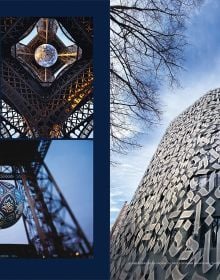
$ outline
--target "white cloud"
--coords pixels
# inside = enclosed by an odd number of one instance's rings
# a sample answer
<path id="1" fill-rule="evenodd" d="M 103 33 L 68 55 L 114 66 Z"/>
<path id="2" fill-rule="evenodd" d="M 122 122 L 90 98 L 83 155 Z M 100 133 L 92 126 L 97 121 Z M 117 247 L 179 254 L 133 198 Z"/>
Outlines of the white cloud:
<path id="1" fill-rule="evenodd" d="M 171 121 L 200 97 L 204 95 L 207 91 L 216 88 L 219 84 L 219 77 L 220 69 L 218 70 L 214 69 L 213 72 L 208 75 L 204 74 L 202 78 L 202 83 L 199 81 L 195 82 L 194 85 L 190 85 L 182 89 L 178 89 L 175 93 L 167 91 L 162 97 L 165 111 L 164 112 L 162 123 L 159 127 L 149 133 L 153 139 L 149 142 L 145 134 L 141 142 L 145 143 L 141 149 L 132 151 L 126 156 L 120 158 L 121 165 L 111 168 L 111 205 L 116 205 L 120 206 L 117 213 L 116 208 L 111 208 L 111 212 L 114 212 L 112 219 L 116 218 L 125 200 L 130 201 L 151 159 L 154 154 L 163 134 Z"/>
<path id="2" fill-rule="evenodd" d="M 181 74 L 181 81 L 182 88 L 178 88 L 172 91 L 167 88 L 161 90 L 161 101 L 163 105 L 162 109 L 164 113 L 161 124 L 150 131 L 144 132 L 140 140 L 143 146 L 141 149 L 131 151 L 127 156 L 119 156 L 115 159 L 120 161 L 121 165 L 111 168 L 111 205 L 114 210 L 121 209 L 125 200 L 130 201 L 160 141 L 163 134 L 171 121 L 188 107 L 192 105 L 195 101 L 207 92 L 220 86 L 219 74 L 220 72 L 220 39 L 213 38 L 213 43 L 206 39 L 210 35 L 209 24 L 213 26 L 214 18 L 218 21 L 218 14 L 214 8 L 215 1 L 210 0 L 195 16 L 189 25 L 189 39 L 192 43 L 187 54 L 188 56 L 188 61 L 186 61 L 187 71 Z M 111 211 L 111 222 L 113 223 L 119 212 Z M 216 32 L 216 37 L 219 35 Z"/>
<path id="3" fill-rule="evenodd" d="M 115 208 L 117 207 L 113 208 L 115 207 L 111 207 L 110 212 L 119 212 L 120 210 L 120 208 Z"/>

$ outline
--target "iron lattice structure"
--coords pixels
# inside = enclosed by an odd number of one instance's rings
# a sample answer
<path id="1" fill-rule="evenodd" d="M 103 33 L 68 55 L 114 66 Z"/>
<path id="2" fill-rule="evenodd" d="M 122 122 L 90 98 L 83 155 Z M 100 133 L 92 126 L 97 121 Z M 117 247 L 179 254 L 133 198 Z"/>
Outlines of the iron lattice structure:
<path id="1" fill-rule="evenodd" d="M 0 83 L 1 92 L 0 115 L 1 120 L 0 135 L 1 138 L 71 138 L 88 138 L 93 130 L 93 73 L 92 58 L 93 36 L 93 23 L 91 17 L 61 17 L 57 18 L 17 17 L 0 17 L 0 23 L 1 61 L 0 74 L 1 78 Z M 32 58 L 34 49 L 45 41 L 56 46 L 61 53 L 60 57 L 54 66 L 47 69 L 39 67 Z M 66 47 L 55 33 L 59 27 L 65 36 L 74 43 L 77 47 Z M 21 43 L 35 27 L 39 33 L 26 45 Z M 68 64 L 68 55 L 72 50 L 77 50 L 76 58 Z M 60 69 L 62 70 L 54 78 L 54 73 Z M 66 67 L 62 69 L 65 63 Z"/>
<path id="2" fill-rule="evenodd" d="M 121 218 L 121 224 L 117 231 L 112 233 L 111 248 L 111 279 L 171 279 L 175 280 L 186 279 L 220 279 L 220 145 L 220 88 L 205 95 L 173 121 L 170 125 L 161 141 L 153 158 L 132 200 L 125 210 L 125 212 Z"/>
<path id="3" fill-rule="evenodd" d="M 0 149 L 1 156 L 0 163 L 0 180 L 14 180 L 16 187 L 23 190 L 25 197 L 25 207 L 23 215 L 23 219 L 28 241 L 30 246 L 28 248 L 32 257 L 35 250 L 36 252 L 35 257 L 41 257 L 45 258 L 52 257 L 88 257 L 92 255 L 92 246 L 88 241 L 79 224 L 47 166 L 44 161 L 44 159 L 50 144 L 49 140 L 40 141 L 34 140 L 9 140 L 1 142 Z M 0 246 L 0 252 L 5 249 Z M 14 255 L 17 255 L 15 250 Z M 34 250 L 30 248 L 36 248 Z"/>

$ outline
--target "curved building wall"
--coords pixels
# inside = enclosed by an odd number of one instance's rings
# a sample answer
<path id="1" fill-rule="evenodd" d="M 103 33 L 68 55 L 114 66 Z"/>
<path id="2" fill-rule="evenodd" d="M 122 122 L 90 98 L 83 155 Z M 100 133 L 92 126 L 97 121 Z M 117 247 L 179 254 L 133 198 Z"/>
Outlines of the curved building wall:
<path id="1" fill-rule="evenodd" d="M 209 92 L 195 103 L 172 122 L 165 134 L 127 210 L 124 222 L 117 234 L 111 241 L 111 278 L 116 280 L 129 279 L 137 280 L 142 279 L 220 279 L 220 88 Z"/>

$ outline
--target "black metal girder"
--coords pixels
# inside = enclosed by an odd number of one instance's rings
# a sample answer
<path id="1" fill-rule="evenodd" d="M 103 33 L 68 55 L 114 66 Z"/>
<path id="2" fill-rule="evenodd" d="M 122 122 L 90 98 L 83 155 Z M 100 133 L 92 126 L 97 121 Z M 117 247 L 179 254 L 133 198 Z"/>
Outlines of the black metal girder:
<path id="1" fill-rule="evenodd" d="M 1 17 L 0 20 L 0 32 L 1 30 L 0 42 L 2 43 L 2 47 L 6 48 L 6 46 L 11 46 L 15 43 L 16 43 L 23 38 L 29 33 L 32 28 L 34 23 L 36 22 L 38 18 L 34 17 Z"/>
<path id="2" fill-rule="evenodd" d="M 28 141 L 22 140 L 9 140 L 5 141 L 1 141 L 0 146 L 0 165 L 18 165 L 26 162 L 35 161 L 40 161 L 41 159 L 38 149 L 39 142 L 38 142 L 34 140 L 26 140 Z"/>
<path id="3" fill-rule="evenodd" d="M 86 17 L 88 18 L 82 17 L 78 17 L 74 18 L 70 17 L 58 17 L 60 18 L 56 18 L 65 28 L 75 40 L 77 44 L 81 47 L 83 51 L 83 55 L 87 57 L 91 57 L 92 53 L 93 40 L 92 36 L 92 32 L 89 33 L 86 29 L 86 25 L 83 24 L 83 20 L 84 18 L 86 22 L 87 20 L 87 24 L 90 25 L 91 31 L 93 30 L 93 26 L 92 17 Z"/>
<path id="4" fill-rule="evenodd" d="M 75 18 L 57 18 L 71 35 L 74 33 L 74 38 L 83 50 L 82 58 L 69 67 L 62 73 L 57 78 L 50 88 L 43 88 L 38 81 L 16 60 L 12 56 L 2 57 L 1 66 L 1 89 L 0 93 L 5 103 L 9 103 L 12 108 L 23 118 L 25 127 L 20 129 L 19 133 L 13 133 L 9 132 L 5 129 L 1 131 L 0 137 L 5 138 L 9 135 L 13 135 L 12 138 L 20 133 L 19 137 L 25 137 L 34 138 L 38 137 L 55 138 L 70 137 L 70 134 L 80 138 L 82 134 L 84 137 L 88 137 L 91 131 L 92 125 L 91 119 L 93 115 L 92 107 L 90 104 L 92 101 L 92 82 L 93 78 L 92 61 L 92 18 L 88 17 L 79 17 Z M 33 23 L 37 22 L 39 18 L 34 17 L 32 18 L 1 18 L 1 30 L 2 32 L 1 43 L 7 45 L 9 49 L 11 45 L 17 43 L 18 38 L 21 39 L 20 33 L 28 34 L 33 27 Z M 5 128 L 12 127 L 12 130 L 16 128 L 7 123 L 9 120 L 4 119 Z M 12 36 L 16 29 L 19 31 L 17 36 Z M 74 131 L 82 129 L 82 131 L 75 133 L 69 133 L 69 131 Z M 82 108 L 87 108 L 82 115 Z M 79 118 L 76 123 L 76 115 Z M 68 127 L 68 132 L 64 130 Z M 86 105 L 89 104 L 90 110 Z M 81 90 L 75 90 L 81 87 Z M 27 125 L 29 131 L 27 134 Z"/>
<path id="5" fill-rule="evenodd" d="M 0 180 L 11 180 L 15 179 L 16 180 L 21 179 L 20 173 L 16 171 L 16 167 L 24 164 L 31 163 L 32 169 L 35 175 L 37 175 L 44 159 L 47 153 L 51 143 L 51 140 L 40 140 L 42 141 L 36 140 L 2 140 L 0 143 Z"/>
<path id="6" fill-rule="evenodd" d="M 27 244 L 0 244 L 0 259 L 1 257 L 14 258 L 38 258 L 39 256 L 37 254 L 36 250 L 33 245 Z"/>
<path id="7" fill-rule="evenodd" d="M 91 89 L 90 72 L 91 63 L 86 60 L 80 61 L 74 64 L 65 76 L 61 76 L 51 89 L 52 93 L 51 95 L 44 96 L 39 93 L 41 89 L 39 86 L 33 87 L 36 82 L 22 67 L 16 64 L 13 58 L 4 60 L 2 64 L 2 80 L 1 84 L 2 96 L 3 100 L 9 100 L 11 104 L 14 104 L 15 110 L 27 120 L 32 130 L 38 132 L 38 136 L 49 137 L 49 131 L 51 131 L 53 124 L 57 124 L 62 125 L 68 118 L 78 107 L 83 105 L 87 100 L 86 96 L 92 92 L 87 91 Z M 83 88 L 82 92 L 76 93 L 73 92 L 74 96 L 70 99 L 71 94 L 70 89 L 76 87 L 76 82 L 81 86 L 88 82 L 87 89 Z M 72 108 L 73 101 L 72 100 L 77 98 L 77 94 L 83 94 L 84 96 L 79 104 Z"/>

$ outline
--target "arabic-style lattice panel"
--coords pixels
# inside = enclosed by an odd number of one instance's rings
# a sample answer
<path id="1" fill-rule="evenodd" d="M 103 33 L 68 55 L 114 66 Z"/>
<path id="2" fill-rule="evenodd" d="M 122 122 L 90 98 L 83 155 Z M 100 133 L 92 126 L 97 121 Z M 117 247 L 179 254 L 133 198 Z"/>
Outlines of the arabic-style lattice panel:
<path id="1" fill-rule="evenodd" d="M 170 124 L 128 208 L 123 224 L 118 233 L 111 241 L 111 279 L 173 279 L 177 280 L 184 279 L 220 279 L 220 88 L 209 92 L 179 116 Z"/>

